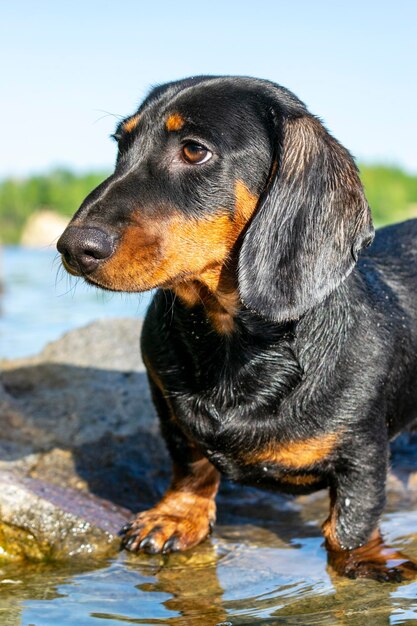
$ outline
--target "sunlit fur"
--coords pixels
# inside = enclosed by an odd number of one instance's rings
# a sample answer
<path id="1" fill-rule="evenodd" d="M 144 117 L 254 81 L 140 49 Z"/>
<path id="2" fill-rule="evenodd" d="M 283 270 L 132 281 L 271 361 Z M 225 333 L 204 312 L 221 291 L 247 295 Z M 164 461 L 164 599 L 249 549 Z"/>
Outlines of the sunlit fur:
<path id="1" fill-rule="evenodd" d="M 124 546 L 133 551 L 166 552 L 193 546 L 207 535 L 215 515 L 214 501 L 220 473 L 233 480 L 293 493 L 304 493 L 327 487 L 330 493 L 330 515 L 323 527 L 331 565 L 341 574 L 398 581 L 415 575 L 415 565 L 401 556 L 385 549 L 377 529 L 384 506 L 389 439 L 417 419 L 417 220 L 379 230 L 375 238 L 370 213 L 355 165 L 350 155 L 291 92 L 268 81 L 237 77 L 194 77 L 155 88 L 134 115 L 118 126 L 119 149 L 115 172 L 85 200 L 58 244 L 69 270 L 106 289 L 137 291 L 159 286 L 143 326 L 142 347 L 153 396 L 174 467 L 173 482 L 163 501 L 124 529 Z M 201 165 L 188 165 L 179 157 L 185 141 L 194 141 L 208 149 L 213 156 Z"/>

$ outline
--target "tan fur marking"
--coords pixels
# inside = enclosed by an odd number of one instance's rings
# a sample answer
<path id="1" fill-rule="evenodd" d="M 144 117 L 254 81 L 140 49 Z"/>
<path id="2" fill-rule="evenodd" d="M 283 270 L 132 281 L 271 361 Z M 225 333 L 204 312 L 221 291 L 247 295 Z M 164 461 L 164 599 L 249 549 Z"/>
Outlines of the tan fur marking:
<path id="1" fill-rule="evenodd" d="M 165 126 L 167 130 L 171 132 L 174 131 L 178 131 L 184 126 L 185 122 L 184 118 L 178 113 L 173 113 L 167 118 Z"/>
<path id="2" fill-rule="evenodd" d="M 127 291 L 141 291 L 157 286 L 165 286 L 170 287 L 185 280 L 194 280 L 215 265 L 222 264 L 232 243 L 231 238 L 231 221 L 228 215 L 222 214 L 207 217 L 201 220 L 187 219 L 177 214 L 163 220 L 146 225 L 130 226 L 126 229 L 116 252 L 103 267 L 101 275 L 114 287 Z"/>
<path id="3" fill-rule="evenodd" d="M 199 220 L 186 217 L 176 212 L 158 221 L 140 223 L 127 227 L 115 253 L 93 277 L 100 286 L 109 286 L 113 289 L 127 291 L 143 291 L 155 287 L 172 288 L 186 305 L 191 307 L 201 302 L 206 308 L 207 313 L 216 331 L 223 334 L 232 333 L 234 325 L 233 319 L 239 309 L 239 299 L 236 280 L 236 262 L 235 245 L 256 207 L 258 198 L 252 194 L 242 181 L 237 181 L 235 188 L 235 212 L 231 214 L 221 209 L 215 214 L 208 215 Z"/>
<path id="4" fill-rule="evenodd" d="M 220 474 L 209 461 L 196 451 L 195 460 L 189 467 L 189 472 L 185 475 L 179 470 L 178 466 L 174 466 L 174 476 L 172 484 L 162 499 L 155 507 L 138 515 L 131 529 L 126 534 L 126 539 L 135 535 L 135 542 L 129 549 L 137 550 L 141 541 L 151 532 L 154 544 L 161 550 L 167 540 L 171 537 L 176 536 L 178 544 L 177 549 L 184 550 L 192 547 L 200 542 L 209 534 L 210 526 L 215 520 L 216 507 L 214 498 L 217 492 L 220 480 Z"/>
<path id="5" fill-rule="evenodd" d="M 132 132 L 137 126 L 140 119 L 140 114 L 136 114 L 125 122 L 123 126 L 123 130 L 128 133 Z"/>
<path id="6" fill-rule="evenodd" d="M 252 215 L 259 199 L 253 195 L 242 181 L 237 180 L 235 184 L 235 209 L 233 218 L 225 230 L 227 234 L 229 242 L 227 253 L 220 264 L 202 273 L 199 277 L 199 281 L 193 285 L 192 296 L 188 290 L 185 302 L 190 302 L 190 295 L 192 305 L 202 302 L 206 309 L 209 318 L 215 330 L 220 334 L 230 334 L 234 328 L 234 319 L 239 307 L 239 298 L 237 290 L 234 267 L 235 263 L 231 257 L 231 252 L 236 242 Z M 182 297 L 184 290 L 181 286 L 177 294 Z M 208 289 L 201 289 L 201 284 Z"/>
<path id="7" fill-rule="evenodd" d="M 301 469 L 315 464 L 327 458 L 338 444 L 340 436 L 338 433 L 330 433 L 321 437 L 314 437 L 301 441 L 296 441 L 286 444 L 270 444 L 262 450 L 258 450 L 245 457 L 246 464 L 263 463 L 269 463 L 278 464 L 293 469 Z"/>
<path id="8" fill-rule="evenodd" d="M 258 201 L 258 197 L 251 193 L 243 181 L 237 180 L 235 184 L 235 222 L 241 230 L 245 226 L 252 216 Z"/>
<path id="9" fill-rule="evenodd" d="M 316 483 L 320 481 L 320 477 L 310 474 L 301 474 L 295 475 L 283 474 L 278 476 L 279 480 L 284 483 L 300 486 L 307 485 L 311 485 Z"/>
<path id="10" fill-rule="evenodd" d="M 328 517 L 322 525 L 322 531 L 325 538 L 327 542 L 328 547 L 333 550 L 339 550 L 341 549 L 339 541 L 337 537 L 336 529 L 337 517 L 337 513 L 335 504 L 336 502 L 336 495 L 333 489 L 330 489 L 330 512 Z"/>
<path id="11" fill-rule="evenodd" d="M 212 279 L 209 270 L 200 276 L 198 280 L 187 282 L 182 282 L 174 287 L 175 292 L 187 306 L 191 307 L 201 304 L 205 307 L 206 312 L 215 330 L 220 334 L 230 334 L 234 328 L 234 318 L 239 308 L 239 300 L 237 292 L 235 289 L 228 290 L 226 286 L 222 285 L 222 279 L 219 281 L 217 276 Z M 217 285 L 216 291 L 210 290 L 209 285 Z"/>

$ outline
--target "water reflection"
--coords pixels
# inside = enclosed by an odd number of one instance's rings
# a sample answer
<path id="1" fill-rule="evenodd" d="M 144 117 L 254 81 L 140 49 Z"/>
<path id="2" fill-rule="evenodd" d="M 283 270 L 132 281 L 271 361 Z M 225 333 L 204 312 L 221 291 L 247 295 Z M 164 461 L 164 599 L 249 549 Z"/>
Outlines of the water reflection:
<path id="1" fill-rule="evenodd" d="M 372 581 L 351 581 L 334 576 L 327 568 L 325 551 L 318 537 L 303 538 L 294 545 L 282 542 L 274 532 L 249 524 L 240 525 L 238 536 L 235 527 L 220 527 L 215 537 L 190 553 L 173 555 L 168 557 L 136 556 L 122 553 L 115 561 L 81 567 L 32 566 L 27 570 L 6 568 L 9 582 L 1 585 L 0 620 L 9 626 L 96 625 L 103 622 L 108 626 L 128 624 L 183 626 L 214 626 L 225 621 L 233 626 L 299 625 L 318 626 L 363 626 L 368 620 L 372 626 L 412 623 L 417 621 L 417 582 L 399 586 L 379 584 Z M 408 538 L 407 550 L 417 552 L 417 544 Z"/>

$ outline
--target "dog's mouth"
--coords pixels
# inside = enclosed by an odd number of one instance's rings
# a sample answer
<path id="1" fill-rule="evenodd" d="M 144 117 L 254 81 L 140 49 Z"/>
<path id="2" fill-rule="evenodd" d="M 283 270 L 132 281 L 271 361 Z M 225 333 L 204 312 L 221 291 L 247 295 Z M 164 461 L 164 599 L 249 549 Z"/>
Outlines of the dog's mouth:
<path id="1" fill-rule="evenodd" d="M 153 284 L 152 282 L 142 285 L 136 284 L 133 289 L 131 285 L 115 285 L 104 279 L 98 272 L 85 273 L 75 264 L 67 259 L 63 253 L 61 257 L 63 267 L 70 275 L 83 278 L 89 284 L 94 287 L 108 291 L 125 292 L 134 292 L 139 293 L 160 288 L 166 290 L 170 290 L 174 289 L 180 285 L 188 284 L 194 282 L 198 282 L 199 276 L 194 272 L 189 272 L 185 271 L 171 277 L 166 280 Z"/>
<path id="2" fill-rule="evenodd" d="M 75 266 L 67 260 L 64 254 L 61 254 L 61 260 L 62 264 L 65 269 L 70 275 L 78 277 L 83 276 L 83 275 L 79 268 Z"/>
<path id="3" fill-rule="evenodd" d="M 61 261 L 64 268 L 70 275 L 83 278 L 87 283 L 93 286 L 101 289 L 111 291 L 115 291 L 109 286 L 101 283 L 96 279 L 92 278 L 92 276 L 85 274 L 80 268 L 69 261 L 68 261 L 63 253 L 61 256 Z"/>

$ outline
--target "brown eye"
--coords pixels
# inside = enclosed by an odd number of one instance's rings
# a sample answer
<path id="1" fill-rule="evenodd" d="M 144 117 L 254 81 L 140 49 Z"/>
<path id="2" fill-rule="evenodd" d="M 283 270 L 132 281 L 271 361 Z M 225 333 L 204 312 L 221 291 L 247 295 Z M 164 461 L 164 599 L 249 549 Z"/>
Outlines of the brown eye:
<path id="1" fill-rule="evenodd" d="M 201 145 L 197 143 L 191 142 L 187 142 L 182 148 L 181 154 L 184 161 L 190 164 L 201 164 L 207 161 L 211 158 L 212 154 L 208 149 Z"/>

